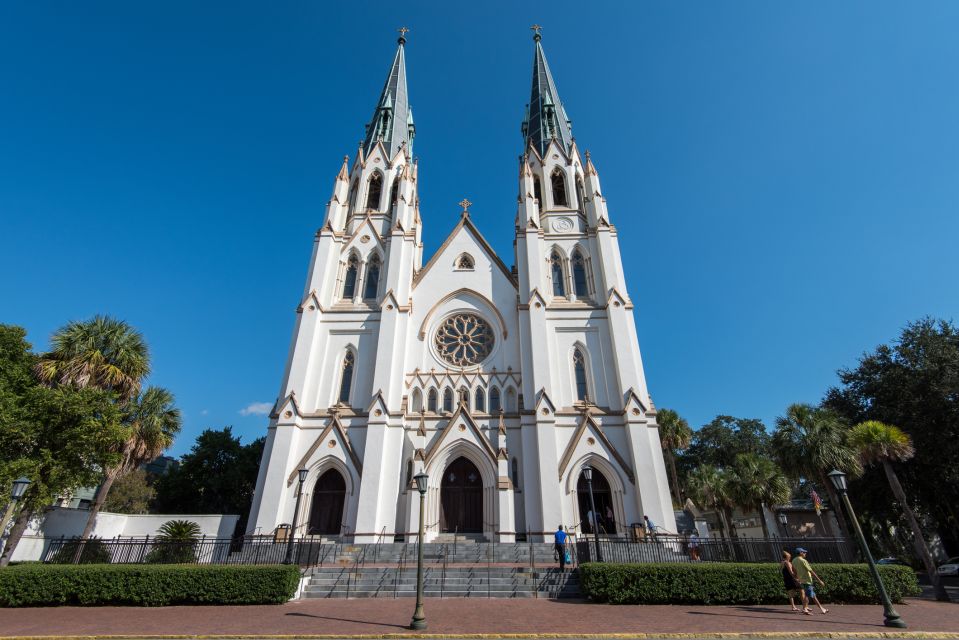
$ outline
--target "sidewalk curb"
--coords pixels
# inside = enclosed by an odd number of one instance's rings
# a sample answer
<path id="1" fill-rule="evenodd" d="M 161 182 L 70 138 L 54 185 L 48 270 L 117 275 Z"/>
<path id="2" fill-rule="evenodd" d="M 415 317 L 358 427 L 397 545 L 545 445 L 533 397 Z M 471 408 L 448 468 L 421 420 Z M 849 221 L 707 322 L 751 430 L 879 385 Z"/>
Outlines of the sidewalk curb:
<path id="1" fill-rule="evenodd" d="M 447 633 L 440 634 L 418 633 L 363 634 L 256 635 L 246 634 L 204 635 L 83 635 L 43 636 L 0 636 L 0 640 L 307 640 L 332 640 L 337 639 L 366 640 L 436 639 L 462 638 L 472 640 L 520 639 L 524 640 L 582 638 L 589 640 L 613 640 L 628 639 L 651 640 L 688 640 L 700 638 L 714 638 L 728 640 L 738 640 L 772 638 L 800 639 L 811 638 L 826 638 L 844 640 L 893 639 L 898 638 L 932 640 L 948 640 L 959 639 L 959 632 L 890 631 L 880 632 L 748 632 L 686 633 L 610 633 L 588 634 L 537 633 L 513 633 L 465 634 Z"/>

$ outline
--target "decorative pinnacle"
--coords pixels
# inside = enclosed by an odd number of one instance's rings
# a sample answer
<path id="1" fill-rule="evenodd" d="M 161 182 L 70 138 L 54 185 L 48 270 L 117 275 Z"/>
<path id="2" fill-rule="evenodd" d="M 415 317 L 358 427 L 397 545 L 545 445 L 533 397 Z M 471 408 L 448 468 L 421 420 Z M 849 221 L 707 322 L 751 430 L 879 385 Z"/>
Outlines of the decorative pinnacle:
<path id="1" fill-rule="evenodd" d="M 406 43 L 405 34 L 411 30 L 403 26 L 396 30 L 400 33 L 400 37 L 398 39 L 398 43 L 402 45 Z"/>
<path id="2" fill-rule="evenodd" d="M 464 198 L 463 200 L 458 203 L 463 209 L 462 213 L 468 216 L 469 212 L 468 209 L 473 203 L 468 200 L 469 199 Z"/>
<path id="3" fill-rule="evenodd" d="M 540 32 L 542 28 L 539 24 L 534 24 L 529 28 L 534 31 L 534 41 L 541 41 L 541 36 Z"/>

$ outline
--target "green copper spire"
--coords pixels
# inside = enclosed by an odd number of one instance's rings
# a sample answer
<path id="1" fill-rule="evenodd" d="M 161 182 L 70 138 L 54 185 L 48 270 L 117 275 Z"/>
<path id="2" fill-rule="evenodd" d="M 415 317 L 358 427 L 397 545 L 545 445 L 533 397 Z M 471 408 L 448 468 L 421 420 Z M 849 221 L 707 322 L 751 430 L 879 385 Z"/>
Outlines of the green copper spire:
<path id="1" fill-rule="evenodd" d="M 565 112 L 549 68 L 541 42 L 540 26 L 533 25 L 535 46 L 531 95 L 522 127 L 522 132 L 527 146 L 531 142 L 542 156 L 551 141 L 554 137 L 564 150 L 569 151 L 572 142 L 571 123 Z"/>
<path id="2" fill-rule="evenodd" d="M 412 115 L 408 100 L 404 48 L 406 41 L 405 35 L 408 30 L 404 27 L 399 30 L 401 35 L 398 40 L 398 47 L 388 76 L 371 121 L 367 126 L 366 137 L 363 145 L 364 153 L 368 155 L 377 141 L 381 141 L 391 159 L 404 144 L 411 154 L 414 134 Z"/>

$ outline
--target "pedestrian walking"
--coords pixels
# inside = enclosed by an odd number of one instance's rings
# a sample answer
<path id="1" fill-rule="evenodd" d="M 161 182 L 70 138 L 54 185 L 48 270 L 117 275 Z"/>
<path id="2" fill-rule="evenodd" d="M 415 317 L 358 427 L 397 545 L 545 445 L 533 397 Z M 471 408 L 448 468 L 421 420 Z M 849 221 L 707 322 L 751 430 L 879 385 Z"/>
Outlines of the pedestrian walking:
<path id="1" fill-rule="evenodd" d="M 812 615 L 808 610 L 806 598 L 802 586 L 798 580 L 791 560 L 792 556 L 788 551 L 783 550 L 782 555 L 781 570 L 785 588 L 793 612 L 798 612 L 801 610 L 796 607 L 795 598 L 799 597 L 803 607 L 803 612 Z"/>
<path id="2" fill-rule="evenodd" d="M 612 532 L 616 532 L 615 526 L 614 513 L 611 506 L 607 505 L 605 510 L 606 518 L 606 527 L 608 531 Z"/>
<path id="3" fill-rule="evenodd" d="M 644 515 L 644 520 L 647 532 L 647 536 L 652 540 L 655 540 L 655 531 L 656 529 L 655 524 L 651 520 L 648 515 Z"/>
<path id="4" fill-rule="evenodd" d="M 554 535 L 554 557 L 558 558 L 560 569 L 561 571 L 565 570 L 566 560 L 566 546 L 568 537 L 561 524 L 559 525 Z"/>
<path id="5" fill-rule="evenodd" d="M 797 579 L 802 586 L 804 594 L 804 613 L 811 614 L 808 602 L 815 602 L 823 615 L 829 612 L 820 602 L 814 589 L 813 580 L 817 581 L 821 586 L 825 586 L 823 580 L 815 573 L 806 557 L 808 552 L 805 548 L 800 547 L 795 550 L 797 556 L 793 562 L 794 571 Z"/>
<path id="6" fill-rule="evenodd" d="M 699 546 L 699 538 L 697 533 L 694 529 L 691 533 L 688 540 L 688 548 L 691 560 L 694 561 L 700 561 Z"/>

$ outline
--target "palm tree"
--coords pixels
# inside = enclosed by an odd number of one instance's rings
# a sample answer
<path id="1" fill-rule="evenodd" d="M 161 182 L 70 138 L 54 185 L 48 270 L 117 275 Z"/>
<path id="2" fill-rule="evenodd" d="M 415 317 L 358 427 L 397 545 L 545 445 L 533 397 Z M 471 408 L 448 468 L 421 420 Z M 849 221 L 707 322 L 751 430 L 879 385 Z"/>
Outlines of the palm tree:
<path id="1" fill-rule="evenodd" d="M 732 537 L 733 533 L 731 529 L 731 514 L 733 503 L 731 492 L 728 472 L 712 465 L 701 465 L 689 473 L 687 479 L 687 485 L 689 493 L 694 503 L 701 508 L 716 511 L 719 517 L 721 530 L 724 536 Z"/>
<path id="2" fill-rule="evenodd" d="M 679 416 L 676 411 L 669 409 L 660 409 L 657 414 L 657 421 L 661 445 L 669 465 L 672 490 L 676 504 L 681 507 L 683 503 L 681 490 L 676 469 L 675 454 L 677 450 L 683 450 L 689 446 L 692 436 L 692 432 L 686 420 Z"/>
<path id="3" fill-rule="evenodd" d="M 71 322 L 55 332 L 52 338 L 52 349 L 42 357 L 35 366 L 36 377 L 44 384 L 80 387 L 92 387 L 115 392 L 122 401 L 127 401 L 139 392 L 141 381 L 150 371 L 148 348 L 141 334 L 126 322 L 109 317 L 97 315 L 92 320 Z"/>
<path id="4" fill-rule="evenodd" d="M 916 516 L 909 502 L 892 464 L 894 462 L 904 462 L 912 458 L 915 452 L 909 436 L 898 428 L 878 421 L 865 421 L 853 427 L 850 437 L 850 442 L 858 452 L 864 465 L 881 464 L 893 493 L 902 508 L 911 529 L 916 553 L 923 563 L 938 600 L 949 601 L 949 596 L 940 581 L 935 564 L 927 546 Z"/>
<path id="5" fill-rule="evenodd" d="M 766 540 L 770 537 L 763 506 L 787 503 L 791 496 L 790 484 L 780 468 L 771 460 L 754 453 L 746 453 L 737 455 L 730 479 L 730 493 L 737 506 L 744 509 L 754 509 L 759 512 L 763 533 Z"/>
<path id="6" fill-rule="evenodd" d="M 842 533 L 848 538 L 850 529 L 840 506 L 839 499 L 827 475 L 832 469 L 838 469 L 854 477 L 862 474 L 862 466 L 857 452 L 848 442 L 849 428 L 832 412 L 822 408 L 816 408 L 806 404 L 793 404 L 787 408 L 786 415 L 776 419 L 777 428 L 772 437 L 773 450 L 783 471 L 794 480 L 802 478 L 815 480 L 819 486 L 825 487 Z"/>
<path id="7" fill-rule="evenodd" d="M 165 389 L 152 386 L 126 404 L 125 419 L 130 428 L 130 434 L 119 451 L 122 455 L 120 462 L 106 469 L 104 481 L 97 490 L 81 540 L 89 537 L 94 527 L 97 515 L 102 507 L 112 486 L 116 479 L 132 471 L 144 463 L 153 460 L 172 444 L 174 438 L 181 428 L 181 413 L 174 405 L 174 395 Z"/>

